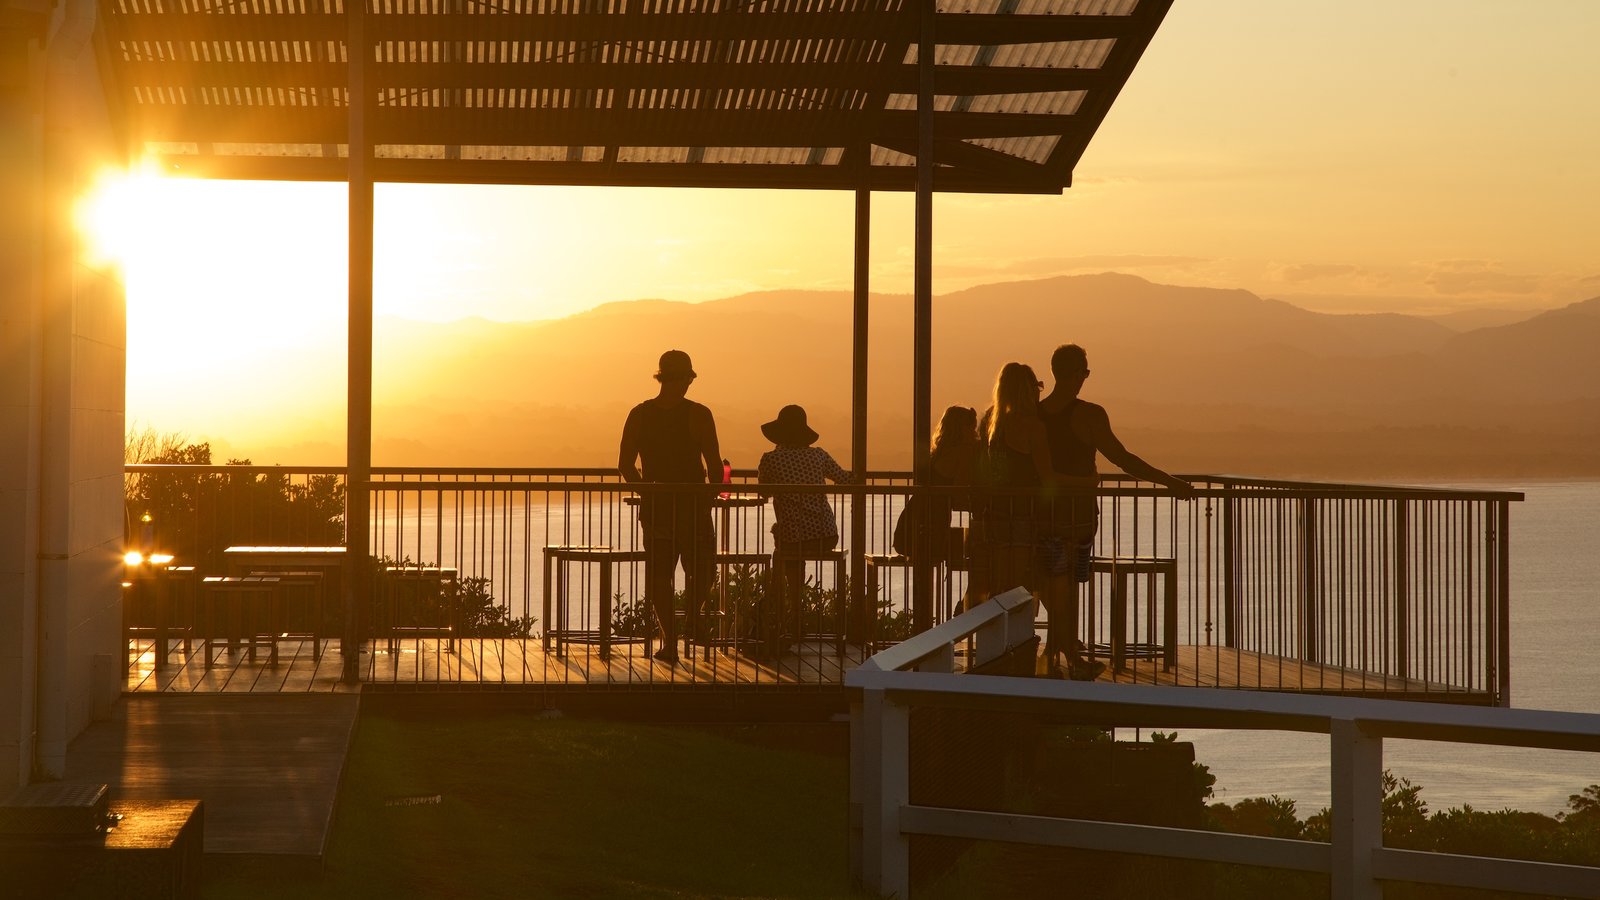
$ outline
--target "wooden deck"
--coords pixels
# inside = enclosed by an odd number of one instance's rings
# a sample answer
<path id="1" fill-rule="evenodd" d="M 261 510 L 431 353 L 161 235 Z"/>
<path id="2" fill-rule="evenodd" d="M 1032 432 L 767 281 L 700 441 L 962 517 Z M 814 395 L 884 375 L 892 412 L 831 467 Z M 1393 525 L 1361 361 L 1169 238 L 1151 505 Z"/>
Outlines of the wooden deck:
<path id="1" fill-rule="evenodd" d="M 222 652 L 210 670 L 198 654 L 188 657 L 176 648 L 167 666 L 157 672 L 151 642 L 140 642 L 131 650 L 126 689 L 129 693 L 335 693 L 357 691 L 368 685 L 389 689 L 564 688 L 638 689 L 687 688 L 838 687 L 844 671 L 862 662 L 862 649 L 848 646 L 840 658 L 831 643 L 805 643 L 778 663 L 757 663 L 740 654 L 719 650 L 671 665 L 648 658 L 641 644 L 616 645 L 609 659 L 602 659 L 593 646 L 569 645 L 562 656 L 545 650 L 538 639 L 460 639 L 451 651 L 442 639 L 411 639 L 392 649 L 382 643 L 363 648 L 361 659 L 362 687 L 340 683 L 343 662 L 337 641 L 327 642 L 320 661 L 315 658 L 309 641 L 280 641 L 280 661 L 272 665 L 263 652 L 253 663 L 244 652 Z M 1218 647 L 1179 646 L 1176 667 L 1166 671 L 1157 660 L 1131 659 L 1124 671 L 1103 673 L 1101 680 L 1129 683 L 1322 693 L 1484 704 L 1491 702 L 1489 694 L 1439 682 L 1429 682 Z"/>
<path id="2" fill-rule="evenodd" d="M 170 693 L 126 696 L 116 704 L 111 719 L 91 725 L 69 746 L 65 780 L 107 784 L 112 800 L 201 799 L 204 803 L 205 853 L 270 858 L 277 863 L 320 864 L 329 834 L 341 771 L 354 733 L 359 697 L 352 693 L 282 693 L 235 697 Z"/>
<path id="3" fill-rule="evenodd" d="M 651 659 L 639 644 L 615 646 L 609 659 L 602 659 L 593 646 L 570 645 L 562 656 L 544 650 L 538 639 L 459 639 L 450 650 L 445 639 L 405 639 L 393 650 L 381 642 L 361 650 L 361 677 L 364 685 L 495 686 L 588 686 L 618 688 L 648 688 L 697 685 L 744 686 L 839 686 L 844 671 L 862 662 L 860 647 L 846 647 L 844 657 L 837 656 L 833 644 L 806 644 L 784 655 L 780 663 L 757 663 L 740 654 L 721 650 L 682 657 L 676 666 Z M 151 642 L 141 640 L 131 652 L 126 689 L 128 693 L 266 693 L 347 692 L 361 689 L 340 682 L 343 660 L 337 641 L 326 642 L 320 661 L 315 658 L 310 641 L 281 641 L 278 664 L 272 664 L 264 651 L 252 662 L 244 651 L 219 653 L 210 669 L 199 651 L 186 657 L 176 642 L 167 667 L 157 671 Z"/>

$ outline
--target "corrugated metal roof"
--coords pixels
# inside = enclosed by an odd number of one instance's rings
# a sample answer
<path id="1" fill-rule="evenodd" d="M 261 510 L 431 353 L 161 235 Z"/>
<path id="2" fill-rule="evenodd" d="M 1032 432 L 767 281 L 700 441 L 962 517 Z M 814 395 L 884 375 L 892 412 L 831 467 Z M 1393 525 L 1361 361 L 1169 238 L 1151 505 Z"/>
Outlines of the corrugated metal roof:
<path id="1" fill-rule="evenodd" d="M 365 0 L 364 13 L 347 12 L 342 0 L 100 0 L 108 86 L 135 152 L 190 172 L 227 177 L 344 178 L 352 84 L 363 84 L 361 114 L 373 150 L 372 175 L 379 180 L 911 189 L 917 150 L 917 37 L 925 8 L 919 0 Z M 1070 184 L 1073 167 L 1164 16 L 1172 0 L 939 0 L 934 18 L 934 155 L 938 190 L 1055 192 Z M 369 50 L 349 65 L 356 22 Z"/>

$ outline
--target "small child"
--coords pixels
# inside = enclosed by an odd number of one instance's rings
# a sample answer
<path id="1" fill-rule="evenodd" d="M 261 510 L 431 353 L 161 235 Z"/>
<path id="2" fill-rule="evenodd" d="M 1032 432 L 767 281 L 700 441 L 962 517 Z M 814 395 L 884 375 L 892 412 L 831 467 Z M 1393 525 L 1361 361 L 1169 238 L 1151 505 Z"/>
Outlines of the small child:
<path id="1" fill-rule="evenodd" d="M 804 583 L 804 559 L 834 550 L 839 541 L 837 525 L 826 496 L 819 493 L 777 493 L 773 495 L 776 578 L 774 582 L 774 603 L 763 625 L 762 644 L 756 651 L 757 658 L 781 652 L 781 638 L 786 596 L 798 599 Z M 819 435 L 807 425 L 806 411 L 799 405 L 788 405 L 781 409 L 776 419 L 762 426 L 763 433 L 776 447 L 761 456 L 757 478 L 761 484 L 801 484 L 848 483 L 852 477 L 824 450 L 813 446 Z"/>

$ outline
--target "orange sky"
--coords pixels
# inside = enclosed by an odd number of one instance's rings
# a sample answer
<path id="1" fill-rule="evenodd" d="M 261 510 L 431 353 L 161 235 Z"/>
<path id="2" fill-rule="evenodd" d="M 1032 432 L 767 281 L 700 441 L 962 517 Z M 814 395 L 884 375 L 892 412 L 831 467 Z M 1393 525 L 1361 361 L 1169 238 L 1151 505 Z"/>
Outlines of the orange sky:
<path id="1" fill-rule="evenodd" d="M 1235 287 L 1325 310 L 1428 312 L 1477 307 L 1550 307 L 1599 294 L 1600 120 L 1592 93 L 1600 78 L 1600 2 L 1551 0 L 1533 4 L 1482 0 L 1179 0 L 1076 170 L 1076 187 L 1052 197 L 943 196 L 936 203 L 936 292 L 981 282 L 1115 269 L 1170 283 Z M 606 301 L 653 297 L 696 301 L 767 287 L 849 287 L 852 197 L 845 193 L 761 192 L 379 185 L 376 312 L 438 321 L 469 316 L 511 320 L 562 316 Z M 344 289 L 343 185 L 161 181 L 136 187 L 144 219 L 118 242 L 125 258 L 130 307 L 129 412 L 135 419 L 180 377 L 174 347 L 185 347 L 182 369 L 192 373 L 197 345 L 210 363 L 245 362 L 300 343 L 308 331 L 343 329 Z M 906 194 L 875 196 L 873 288 L 887 292 L 910 289 L 911 200 Z M 251 334 L 247 348 L 227 335 Z"/>

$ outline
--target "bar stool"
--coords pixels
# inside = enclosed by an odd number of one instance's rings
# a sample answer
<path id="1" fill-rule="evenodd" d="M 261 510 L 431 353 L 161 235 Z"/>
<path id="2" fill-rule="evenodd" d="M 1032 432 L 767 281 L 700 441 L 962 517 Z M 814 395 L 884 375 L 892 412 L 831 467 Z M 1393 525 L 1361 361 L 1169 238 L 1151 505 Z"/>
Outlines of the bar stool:
<path id="1" fill-rule="evenodd" d="M 754 640 L 743 635 L 740 606 L 736 598 L 731 601 L 728 595 L 728 569 L 737 566 L 748 567 L 756 571 L 756 584 L 770 589 L 771 554 L 764 553 L 725 552 L 716 553 L 715 560 L 718 586 L 716 609 L 702 611 L 702 615 L 710 616 L 716 627 L 715 636 L 703 642 L 708 657 L 711 646 L 721 648 L 725 652 L 739 650 Z M 760 611 L 758 603 L 751 611 L 755 618 L 758 631 L 760 626 Z"/>
<path id="2" fill-rule="evenodd" d="M 963 526 L 949 526 L 946 558 L 938 564 L 935 583 L 942 586 L 942 594 L 935 598 L 945 620 L 953 615 L 956 598 L 954 587 L 954 573 L 967 570 L 967 528 Z M 871 650 L 875 652 L 896 642 L 879 640 L 876 636 L 876 618 L 877 600 L 885 569 L 903 569 L 908 577 L 913 568 L 911 559 L 897 552 L 888 554 L 868 554 L 864 556 L 866 597 L 873 606 L 873 637 Z"/>
<path id="3" fill-rule="evenodd" d="M 270 662 L 275 665 L 278 661 L 277 631 L 278 579 L 274 577 L 252 576 L 208 576 L 201 582 L 201 596 L 206 615 L 205 637 L 203 647 L 206 669 L 214 666 L 213 649 L 219 646 L 232 650 L 243 642 L 247 644 L 250 661 L 256 660 L 258 646 L 265 644 L 270 648 Z"/>
<path id="4" fill-rule="evenodd" d="M 785 590 L 783 568 L 783 563 L 799 561 L 803 568 L 809 564 L 819 569 L 818 586 L 823 585 L 819 567 L 832 564 L 834 570 L 835 610 L 837 632 L 803 632 L 801 597 L 788 598 L 793 606 L 792 612 L 797 628 L 793 634 L 785 634 L 782 629 L 785 623 L 779 622 L 779 643 L 784 646 L 791 640 L 795 642 L 812 641 L 822 642 L 833 641 L 837 657 L 843 658 L 845 654 L 844 618 L 848 599 L 839 595 L 846 586 L 846 553 L 842 548 L 827 551 L 787 554 L 775 551 L 772 555 L 769 582 L 772 590 Z"/>
<path id="5" fill-rule="evenodd" d="M 320 660 L 322 653 L 322 635 L 325 604 L 323 574 L 319 571 L 254 571 L 252 575 L 277 578 L 280 586 L 281 598 L 279 626 L 283 629 L 281 637 L 303 640 L 309 639 L 313 645 L 313 660 Z"/>
<path id="6" fill-rule="evenodd" d="M 553 641 L 556 655 L 562 656 L 568 643 L 598 645 L 600 658 L 608 660 L 612 643 L 645 643 L 648 650 L 651 639 L 649 635 L 614 636 L 612 632 L 612 609 L 615 566 L 622 563 L 645 562 L 646 554 L 641 550 L 619 550 L 600 545 L 546 545 L 543 549 L 543 609 L 546 625 L 543 637 L 544 650 L 549 651 Z M 591 563 L 599 566 L 599 623 L 595 629 L 575 629 L 568 626 L 570 578 L 568 568 L 571 563 Z"/>
<path id="7" fill-rule="evenodd" d="M 456 568 L 420 565 L 389 565 L 380 570 L 375 593 L 376 608 L 373 625 L 373 636 L 387 638 L 391 653 L 397 649 L 399 640 L 406 638 L 418 639 L 431 637 L 447 639 L 446 652 L 454 652 L 457 627 L 455 610 L 446 599 L 444 585 L 446 581 L 455 582 L 459 574 Z"/>
<path id="8" fill-rule="evenodd" d="M 1109 643 L 1087 643 L 1090 657 L 1103 653 L 1109 657 L 1113 671 L 1124 671 L 1128 659 L 1161 659 L 1164 671 L 1170 671 L 1177 663 L 1177 560 L 1169 558 L 1137 557 L 1093 557 L 1091 561 L 1091 574 L 1109 576 L 1111 599 Z M 1142 577 L 1144 581 L 1143 599 L 1145 610 L 1144 640 L 1129 642 L 1128 637 L 1129 596 L 1138 593 L 1138 580 Z M 1087 595 L 1088 636 L 1096 634 L 1095 614 L 1098 579 L 1092 577 Z M 1158 643 L 1155 631 L 1157 592 L 1157 581 L 1160 581 L 1161 635 Z"/>

